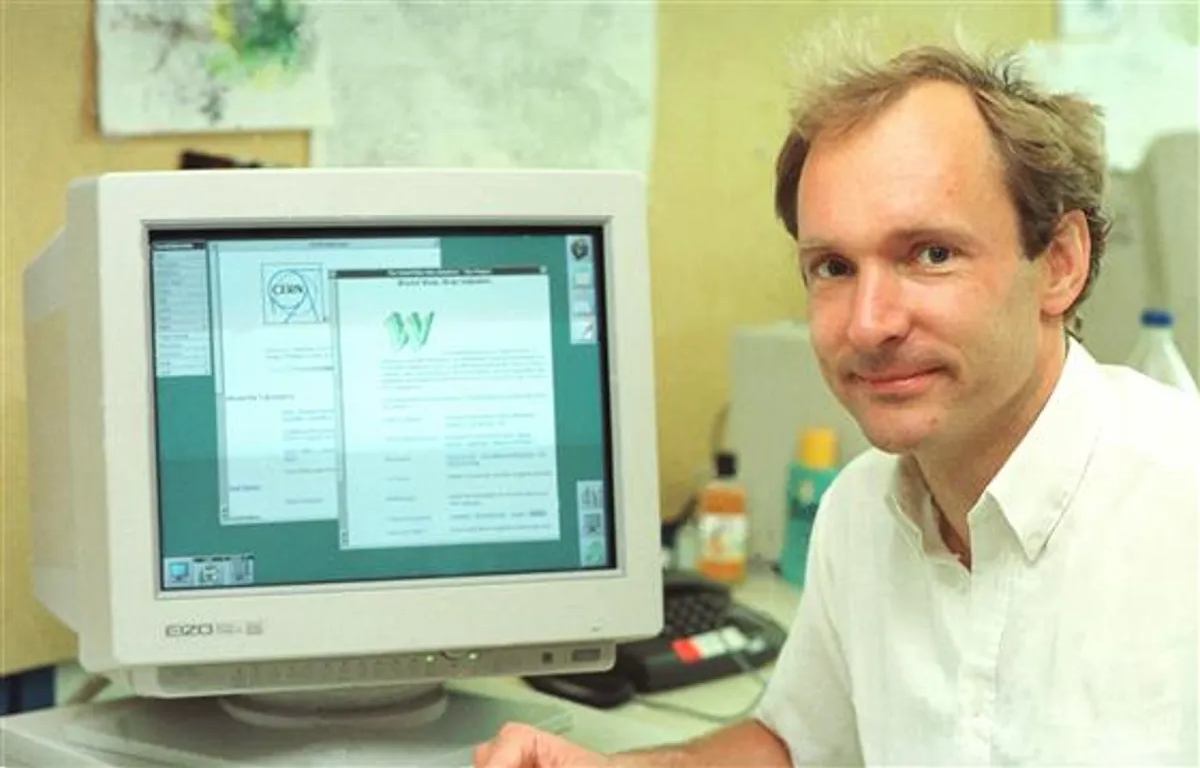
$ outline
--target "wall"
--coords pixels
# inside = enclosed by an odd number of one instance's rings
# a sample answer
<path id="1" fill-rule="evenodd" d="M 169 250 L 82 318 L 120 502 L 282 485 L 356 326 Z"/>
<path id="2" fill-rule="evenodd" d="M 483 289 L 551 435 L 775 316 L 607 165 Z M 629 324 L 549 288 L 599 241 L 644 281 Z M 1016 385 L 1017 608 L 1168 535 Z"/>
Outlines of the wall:
<path id="1" fill-rule="evenodd" d="M 664 2 L 659 20 L 660 64 L 654 159 L 650 179 L 660 459 L 664 509 L 669 514 L 686 498 L 697 469 L 705 464 L 711 423 L 726 398 L 728 339 L 733 326 L 798 315 L 803 309 L 802 291 L 794 273 L 787 238 L 772 217 L 771 196 L 774 153 L 785 128 L 789 49 L 801 33 L 840 11 L 878 13 L 885 28 L 908 31 L 934 27 L 951 5 L 937 3 L 775 2 Z M 72 640 L 33 600 L 29 572 L 25 402 L 21 347 L 20 272 L 61 222 L 64 187 L 70 178 L 111 170 L 173 168 L 180 150 L 189 147 L 294 165 L 307 162 L 307 139 L 301 134 L 170 137 L 103 141 L 96 133 L 92 10 L 88 0 L 0 0 L 0 241 L 3 281 L 0 285 L 2 434 L 0 465 L 0 588 L 4 604 L 0 629 L 0 675 L 70 657 L 74 652 Z M 1050 36 L 1053 16 L 1050 3 L 961 3 L 963 20 L 999 41 Z"/>

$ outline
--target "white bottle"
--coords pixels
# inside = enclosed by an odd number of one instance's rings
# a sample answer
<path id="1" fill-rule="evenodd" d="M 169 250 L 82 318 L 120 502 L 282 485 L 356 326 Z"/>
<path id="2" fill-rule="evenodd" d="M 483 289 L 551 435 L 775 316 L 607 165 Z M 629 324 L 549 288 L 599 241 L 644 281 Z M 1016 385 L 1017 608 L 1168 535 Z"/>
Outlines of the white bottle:
<path id="1" fill-rule="evenodd" d="M 1141 315 L 1141 332 L 1133 352 L 1128 361 L 1128 365 L 1154 379 L 1199 397 L 1200 391 L 1175 343 L 1173 331 L 1173 318 L 1169 310 L 1147 309 Z"/>

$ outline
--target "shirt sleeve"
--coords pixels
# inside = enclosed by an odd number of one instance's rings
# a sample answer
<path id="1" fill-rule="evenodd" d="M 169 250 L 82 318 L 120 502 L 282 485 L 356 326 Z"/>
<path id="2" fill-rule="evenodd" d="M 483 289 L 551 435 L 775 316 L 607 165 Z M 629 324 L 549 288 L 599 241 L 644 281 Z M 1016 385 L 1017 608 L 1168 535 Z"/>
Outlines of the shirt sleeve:
<path id="1" fill-rule="evenodd" d="M 830 605 L 837 605 L 834 592 L 837 586 L 830 568 L 830 525 L 832 516 L 826 508 L 833 494 L 826 493 L 817 516 L 810 545 L 804 586 L 797 613 L 756 712 L 755 717 L 784 741 L 796 767 L 863 765 L 847 665 Z"/>

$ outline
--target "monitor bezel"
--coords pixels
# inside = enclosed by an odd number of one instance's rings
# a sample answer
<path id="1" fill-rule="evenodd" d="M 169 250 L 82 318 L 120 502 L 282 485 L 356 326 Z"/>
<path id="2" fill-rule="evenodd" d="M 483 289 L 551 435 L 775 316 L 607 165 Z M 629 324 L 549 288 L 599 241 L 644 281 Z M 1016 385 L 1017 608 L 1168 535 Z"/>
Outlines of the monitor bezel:
<path id="1" fill-rule="evenodd" d="M 96 214 L 101 347 L 121 351 L 101 357 L 108 548 L 103 557 L 108 576 L 103 594 L 111 631 L 99 654 L 116 665 L 147 665 L 297 657 L 313 658 L 416 650 L 506 646 L 641 636 L 656 631 L 661 612 L 656 441 L 644 184 L 637 173 L 591 171 L 439 171 L 404 169 L 249 170 L 115 174 L 97 179 Z M 505 224 L 598 226 L 604 231 L 610 406 L 614 419 L 611 450 L 616 568 L 547 574 L 426 579 L 270 589 L 270 593 L 197 591 L 164 599 L 159 587 L 152 367 L 131 338 L 150 348 L 149 230 L 277 226 L 285 221 L 291 226 L 437 226 Z M 234 630 L 181 639 L 169 629 L 180 624 L 235 628 L 255 621 L 264 630 L 252 638 Z M 412 616 L 438 616 L 438 620 L 404 621 Z"/>

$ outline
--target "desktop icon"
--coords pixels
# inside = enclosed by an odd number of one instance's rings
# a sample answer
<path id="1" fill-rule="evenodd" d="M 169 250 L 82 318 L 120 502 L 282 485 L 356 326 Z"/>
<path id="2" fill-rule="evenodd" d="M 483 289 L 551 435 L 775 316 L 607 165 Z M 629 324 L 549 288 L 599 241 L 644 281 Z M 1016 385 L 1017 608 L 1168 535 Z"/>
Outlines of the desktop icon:
<path id="1" fill-rule="evenodd" d="M 185 560 L 167 560 L 167 577 L 168 585 L 173 586 L 184 586 L 191 584 L 191 572 L 190 563 Z"/>
<path id="2" fill-rule="evenodd" d="M 600 480 L 580 480 L 576 482 L 577 508 L 581 514 L 588 512 L 603 512 L 605 507 L 604 482 Z"/>
<path id="3" fill-rule="evenodd" d="M 206 562 L 199 565 L 197 583 L 202 586 L 208 586 L 219 585 L 222 581 L 222 572 L 221 563 L 217 562 Z"/>
<path id="4" fill-rule="evenodd" d="M 582 291 L 576 291 L 572 299 L 572 314 L 577 317 L 588 318 L 595 315 L 594 298 L 590 292 Z"/>
<path id="5" fill-rule="evenodd" d="M 572 341 L 575 343 L 590 343 L 596 341 L 596 321 L 594 316 L 588 316 L 580 317 L 578 316 L 573 318 L 571 323 L 572 333 Z"/>
<path id="6" fill-rule="evenodd" d="M 603 540 L 591 540 L 584 548 L 582 563 L 585 566 L 601 566 L 605 564 L 605 546 Z"/>
<path id="7" fill-rule="evenodd" d="M 577 237 L 570 239 L 569 248 L 572 255 L 576 260 L 582 260 L 591 255 L 591 247 L 590 238 L 584 237 Z"/>
<path id="8" fill-rule="evenodd" d="M 254 559 L 252 555 L 243 555 L 232 559 L 230 563 L 230 578 L 232 584 L 252 584 L 254 580 Z"/>

